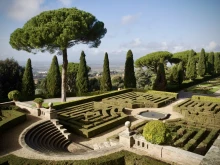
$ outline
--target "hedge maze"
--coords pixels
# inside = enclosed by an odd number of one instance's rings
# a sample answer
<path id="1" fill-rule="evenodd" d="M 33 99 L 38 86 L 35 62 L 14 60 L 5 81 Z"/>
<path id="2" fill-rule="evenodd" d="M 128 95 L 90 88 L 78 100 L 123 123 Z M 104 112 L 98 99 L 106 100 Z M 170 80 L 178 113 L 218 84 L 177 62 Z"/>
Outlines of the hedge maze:
<path id="1" fill-rule="evenodd" d="M 184 101 L 174 106 L 174 111 L 176 111 L 182 114 L 185 118 L 185 120 L 190 121 L 195 125 L 199 125 L 204 127 L 215 128 L 220 128 L 220 98 L 209 97 L 205 96 L 196 96 L 196 95 L 191 98 L 192 99 L 187 99 Z"/>
<path id="2" fill-rule="evenodd" d="M 58 112 L 58 117 L 60 121 L 61 124 L 65 125 L 67 129 L 73 132 L 83 136 L 89 138 L 108 130 L 117 126 L 121 124 L 125 124 L 123 123 L 128 120 L 129 117 L 124 113 L 124 108 L 120 106 L 116 106 L 105 104 L 101 102 L 90 102 L 82 104 L 62 109 Z"/>
<path id="3" fill-rule="evenodd" d="M 133 92 L 130 92 L 126 93 L 110 97 L 102 99 L 102 102 L 107 104 L 114 105 L 120 105 L 124 107 L 133 109 L 136 108 L 158 108 L 166 105 L 170 103 L 176 99 L 176 94 L 172 95 L 166 95 L 162 94 L 167 92 L 153 93 L 149 93 Z"/>
<path id="4" fill-rule="evenodd" d="M 167 120 L 166 125 L 169 129 L 171 134 L 172 139 L 170 141 L 169 145 L 183 149 L 192 152 L 202 155 L 204 156 L 220 133 L 219 129 L 210 129 L 199 127 L 195 127 L 183 120 L 179 120 L 168 121 Z M 143 128 L 148 121 L 146 120 L 132 126 L 131 129 L 137 133 L 143 134 Z"/>

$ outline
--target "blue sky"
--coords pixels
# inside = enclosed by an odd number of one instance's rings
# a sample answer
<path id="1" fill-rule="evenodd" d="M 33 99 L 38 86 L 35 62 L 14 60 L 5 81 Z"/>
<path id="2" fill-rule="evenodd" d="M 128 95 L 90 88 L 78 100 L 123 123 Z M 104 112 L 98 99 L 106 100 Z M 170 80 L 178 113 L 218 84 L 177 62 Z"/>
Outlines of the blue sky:
<path id="1" fill-rule="evenodd" d="M 110 65 L 119 63 L 120 62 L 124 63 L 127 51 L 131 49 L 135 59 L 145 55 L 151 52 L 163 50 L 172 52 L 172 53 L 189 49 L 193 49 L 198 52 L 203 48 L 207 51 L 220 51 L 220 2 L 219 0 L 131 0 L 58 0 L 0 0 L 0 60 L 12 57 L 18 61 L 27 61 L 28 57 L 33 61 L 46 61 L 51 62 L 53 55 L 46 53 L 39 53 L 35 55 L 24 51 L 19 51 L 12 49 L 9 43 L 10 34 L 17 28 L 21 28 L 27 20 L 43 11 L 56 9 L 66 7 L 76 7 L 91 13 L 99 20 L 104 22 L 107 29 L 107 33 L 103 39 L 101 45 L 97 48 L 90 48 L 86 45 L 78 45 L 68 49 L 68 58 L 69 62 L 78 62 L 81 51 L 84 50 L 88 64 L 91 63 L 103 64 L 104 53 L 108 51 Z M 62 62 L 62 58 L 58 57 L 60 65 Z"/>

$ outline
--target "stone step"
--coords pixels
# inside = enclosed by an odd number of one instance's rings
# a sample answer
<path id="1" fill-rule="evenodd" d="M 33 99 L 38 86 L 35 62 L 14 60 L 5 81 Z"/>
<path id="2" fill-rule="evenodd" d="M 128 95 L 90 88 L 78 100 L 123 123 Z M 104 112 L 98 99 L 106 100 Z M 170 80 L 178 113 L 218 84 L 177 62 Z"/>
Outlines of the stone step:
<path id="1" fill-rule="evenodd" d="M 63 129 L 63 125 L 59 124 L 56 125 L 56 126 L 59 130 Z"/>
<path id="2" fill-rule="evenodd" d="M 58 125 L 59 124 L 59 120 L 57 119 L 51 119 L 51 120 L 54 125 Z"/>

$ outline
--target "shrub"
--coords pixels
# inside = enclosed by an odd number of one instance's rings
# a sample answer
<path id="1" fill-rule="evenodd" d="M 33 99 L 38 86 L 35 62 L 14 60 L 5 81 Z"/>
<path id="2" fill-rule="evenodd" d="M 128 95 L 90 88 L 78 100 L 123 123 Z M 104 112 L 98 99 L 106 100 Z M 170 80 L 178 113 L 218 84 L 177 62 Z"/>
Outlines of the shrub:
<path id="1" fill-rule="evenodd" d="M 155 120 L 156 121 L 151 121 L 145 125 L 143 131 L 143 135 L 147 141 L 148 141 L 154 144 L 163 144 L 167 143 L 171 139 L 171 135 L 165 124 L 161 121 Z"/>
<path id="2" fill-rule="evenodd" d="M 34 102 L 39 104 L 44 102 L 45 101 L 41 98 L 36 98 L 35 97 Z"/>
<path id="3" fill-rule="evenodd" d="M 14 91 L 10 91 L 8 94 L 8 98 L 11 100 L 19 100 L 20 96 L 20 92 L 17 90 L 12 90 Z"/>

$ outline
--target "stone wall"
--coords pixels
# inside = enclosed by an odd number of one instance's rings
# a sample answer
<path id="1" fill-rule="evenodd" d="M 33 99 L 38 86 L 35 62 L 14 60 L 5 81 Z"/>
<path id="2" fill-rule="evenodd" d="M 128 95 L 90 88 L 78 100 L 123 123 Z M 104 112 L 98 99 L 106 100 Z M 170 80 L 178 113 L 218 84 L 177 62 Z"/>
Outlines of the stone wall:
<path id="1" fill-rule="evenodd" d="M 146 141 L 143 136 L 137 135 L 133 135 L 134 141 L 133 149 L 134 148 L 139 149 L 145 151 L 147 155 L 148 155 L 157 159 L 161 160 L 165 162 L 172 163 L 170 164 L 174 163 L 182 165 L 199 165 L 204 157 L 205 156 L 203 156 L 190 152 L 177 148 L 170 146 L 164 146 L 160 145 L 152 144 Z"/>

